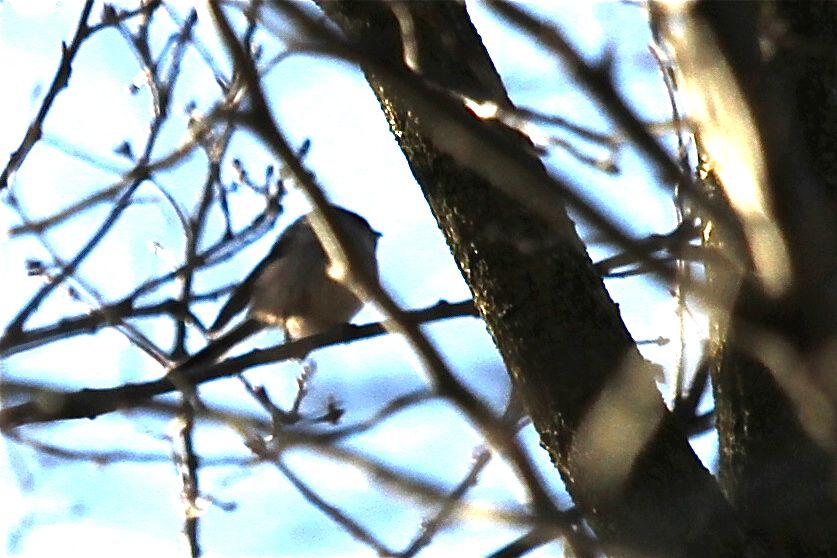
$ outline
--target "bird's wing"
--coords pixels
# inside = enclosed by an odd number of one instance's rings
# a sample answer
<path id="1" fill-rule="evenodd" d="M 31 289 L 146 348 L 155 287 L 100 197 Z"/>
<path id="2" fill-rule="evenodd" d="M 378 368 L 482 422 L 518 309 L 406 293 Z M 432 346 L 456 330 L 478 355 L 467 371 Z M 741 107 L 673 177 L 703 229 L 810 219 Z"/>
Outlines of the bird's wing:
<path id="1" fill-rule="evenodd" d="M 268 254 L 234 290 L 232 294 L 219 313 L 209 330 L 210 333 L 215 333 L 224 328 L 233 318 L 247 307 L 251 300 L 256 281 L 266 268 L 283 256 L 293 238 L 298 232 L 301 220 L 297 220 L 281 235 Z"/>

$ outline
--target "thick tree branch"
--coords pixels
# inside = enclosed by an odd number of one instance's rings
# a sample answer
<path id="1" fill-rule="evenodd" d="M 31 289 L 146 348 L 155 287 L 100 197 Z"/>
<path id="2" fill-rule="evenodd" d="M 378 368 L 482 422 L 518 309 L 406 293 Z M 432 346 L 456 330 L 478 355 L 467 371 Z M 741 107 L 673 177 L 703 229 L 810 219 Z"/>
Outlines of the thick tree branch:
<path id="1" fill-rule="evenodd" d="M 452 156 L 446 145 L 440 150 L 432 128 L 447 125 L 415 103 L 398 81 L 377 73 L 372 66 L 364 68 L 394 133 L 447 238 L 456 259 L 545 444 L 580 508 L 614 551 L 629 554 L 737 556 L 737 531 L 719 491 L 663 408 L 647 365 L 640 356 L 562 207 L 551 205 L 549 225 L 497 190 L 492 182 L 473 170 L 482 153 L 464 148 Z M 408 4 L 413 31 L 411 42 L 402 44 L 401 27 L 386 3 L 321 2 L 321 7 L 349 36 L 393 66 L 411 59 L 415 71 L 441 85 L 502 104 L 508 103 L 503 87 L 462 6 L 452 2 Z M 551 182 L 526 139 L 500 125 L 482 122 L 482 133 L 504 137 L 511 167 L 504 169 L 504 177 L 541 175 L 543 184 Z M 602 454 L 604 441 L 595 439 L 606 423 L 634 444 L 623 454 Z M 456 136 L 450 140 L 473 148 L 479 141 L 470 136 Z M 618 425 L 610 405 L 625 411 Z M 619 470 L 607 483 L 597 476 Z M 408 46 L 417 52 L 403 53 Z"/>

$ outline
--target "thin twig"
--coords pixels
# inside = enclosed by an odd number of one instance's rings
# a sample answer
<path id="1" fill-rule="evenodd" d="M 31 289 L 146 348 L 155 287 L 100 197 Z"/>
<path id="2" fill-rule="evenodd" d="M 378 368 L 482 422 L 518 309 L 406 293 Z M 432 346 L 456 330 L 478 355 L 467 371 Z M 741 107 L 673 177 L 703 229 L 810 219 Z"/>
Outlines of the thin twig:
<path id="1" fill-rule="evenodd" d="M 34 119 L 28 128 L 26 134 L 16 150 L 11 155 L 9 161 L 0 174 L 0 191 L 6 188 L 13 173 L 19 169 L 34 146 L 42 138 L 43 124 L 59 93 L 68 86 L 74 60 L 83 42 L 101 30 L 116 25 L 137 15 L 152 13 L 160 4 L 160 0 L 154 0 L 147 2 L 140 8 L 136 10 L 117 13 L 113 12 L 100 23 L 92 26 L 87 23 L 95 0 L 86 0 L 84 5 L 72 40 L 68 45 L 62 41 L 62 52 L 61 61 L 51 84 Z"/>
<path id="2" fill-rule="evenodd" d="M 192 558 L 196 558 L 201 555 L 201 551 L 198 536 L 200 508 L 198 500 L 200 496 L 198 470 L 199 462 L 194 445 L 195 410 L 184 396 L 180 411 L 173 425 L 172 442 L 173 449 L 172 457 L 180 475 L 181 485 L 180 495 L 184 512 L 184 534 L 187 540 Z"/>

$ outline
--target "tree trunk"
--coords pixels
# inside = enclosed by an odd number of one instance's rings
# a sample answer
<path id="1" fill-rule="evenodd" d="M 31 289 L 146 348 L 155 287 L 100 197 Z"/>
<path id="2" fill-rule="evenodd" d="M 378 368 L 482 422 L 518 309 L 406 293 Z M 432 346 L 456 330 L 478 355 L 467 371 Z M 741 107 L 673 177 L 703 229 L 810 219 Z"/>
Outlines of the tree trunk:
<path id="1" fill-rule="evenodd" d="M 721 188 L 736 210 L 745 230 L 756 231 L 754 213 L 736 201 L 754 197 L 740 191 L 749 173 L 761 199 L 765 227 L 775 227 L 776 235 L 768 249 L 781 245 L 767 267 L 759 264 L 759 235 L 748 235 L 749 255 L 735 251 L 725 237 L 728 231 L 719 230 L 710 243 L 729 255 L 738 254 L 744 274 L 732 279 L 726 271 L 711 267 L 709 277 L 716 283 L 741 282 L 729 325 L 716 327 L 714 343 L 717 359 L 714 374 L 717 424 L 720 444 L 720 477 L 724 491 L 741 518 L 751 551 L 763 556 L 837 556 L 837 512 L 834 477 L 835 421 L 835 285 L 836 269 L 834 195 L 837 178 L 837 113 L 835 39 L 837 4 L 829 2 L 704 2 L 674 13 L 661 8 L 662 27 L 674 20 L 677 34 L 669 34 L 689 99 L 696 100 L 689 113 L 697 123 L 697 135 L 705 159 L 723 162 L 715 169 Z M 776 290 L 768 284 L 770 275 L 785 267 L 789 272 L 784 285 Z M 736 154 L 735 161 L 725 162 L 723 151 Z M 728 322 L 722 308 L 717 322 Z"/>
<path id="2" fill-rule="evenodd" d="M 431 107 L 426 102 L 435 90 L 428 83 L 508 107 L 505 90 L 462 4 L 455 2 L 400 3 L 398 18 L 389 4 L 377 2 L 323 2 L 319 5 L 363 51 L 363 67 L 401 148 L 440 225 L 480 311 L 542 439 L 573 498 L 611 553 L 626 556 L 738 556 L 742 554 L 736 525 L 713 477 L 705 470 L 667 412 L 653 382 L 653 368 L 642 359 L 614 304 L 592 265 L 559 196 L 555 194 L 560 185 L 550 178 L 525 138 L 495 122 L 479 120 L 452 97 L 439 94 Z M 551 200 L 546 214 L 533 215 L 531 199 Z M 405 17 L 413 30 L 401 48 Z"/>

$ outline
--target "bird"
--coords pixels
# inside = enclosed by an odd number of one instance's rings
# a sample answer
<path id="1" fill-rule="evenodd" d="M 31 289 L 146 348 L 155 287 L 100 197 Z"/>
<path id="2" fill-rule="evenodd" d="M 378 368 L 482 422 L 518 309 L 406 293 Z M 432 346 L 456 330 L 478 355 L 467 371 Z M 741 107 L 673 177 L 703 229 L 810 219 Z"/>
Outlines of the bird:
<path id="1" fill-rule="evenodd" d="M 311 224 L 311 212 L 294 221 L 280 236 L 269 253 L 234 290 L 208 331 L 215 341 L 189 359 L 189 365 L 215 360 L 235 345 L 267 327 L 277 327 L 284 331 L 287 340 L 293 340 L 321 333 L 349 321 L 365 304 L 346 283 L 344 275 L 327 254 Z M 373 228 L 365 218 L 343 207 L 331 205 L 329 210 L 334 217 L 338 233 L 346 242 L 352 264 L 361 267 L 359 271 L 377 280 L 379 275 L 377 248 L 381 234 Z M 228 324 L 246 308 L 248 314 L 242 322 L 227 332 L 221 333 Z"/>

